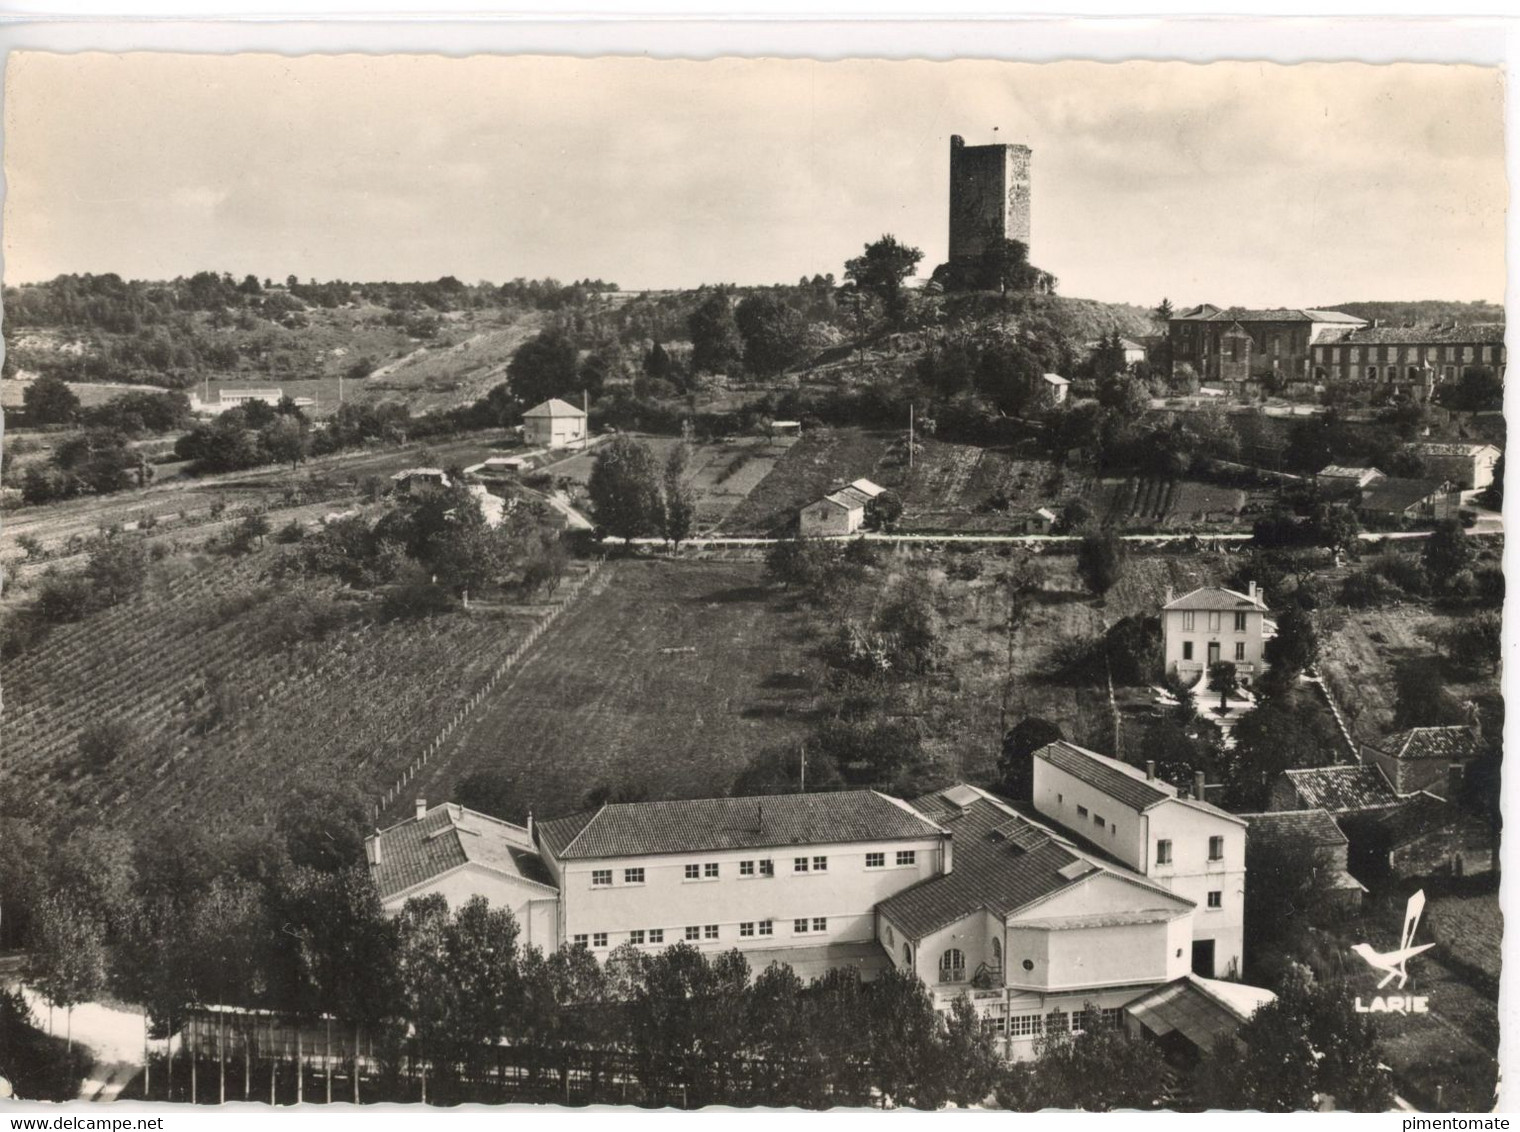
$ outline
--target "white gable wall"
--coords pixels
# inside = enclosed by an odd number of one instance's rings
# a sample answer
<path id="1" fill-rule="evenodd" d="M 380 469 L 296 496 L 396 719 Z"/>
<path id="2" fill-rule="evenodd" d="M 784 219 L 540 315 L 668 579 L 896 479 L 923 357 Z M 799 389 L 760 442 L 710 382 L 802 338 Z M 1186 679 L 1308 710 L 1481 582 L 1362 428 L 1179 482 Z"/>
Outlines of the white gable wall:
<path id="1" fill-rule="evenodd" d="M 387 915 L 398 914 L 408 898 L 442 894 L 452 910 L 456 910 L 476 895 L 484 896 L 491 906 L 511 910 L 520 928 L 519 945 L 534 945 L 550 952 L 558 947 L 558 894 L 548 887 L 498 872 L 472 862 L 385 901 L 382 906 Z"/>

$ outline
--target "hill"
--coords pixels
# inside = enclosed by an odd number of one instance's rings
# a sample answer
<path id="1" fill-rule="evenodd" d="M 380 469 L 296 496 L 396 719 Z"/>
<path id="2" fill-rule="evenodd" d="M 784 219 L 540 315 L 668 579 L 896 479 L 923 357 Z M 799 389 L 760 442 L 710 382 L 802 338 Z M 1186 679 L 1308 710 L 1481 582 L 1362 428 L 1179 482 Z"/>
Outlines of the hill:
<path id="1" fill-rule="evenodd" d="M 1318 304 L 1314 309 L 1338 310 L 1371 321 L 1375 320 L 1392 325 L 1427 325 L 1444 322 L 1475 323 L 1502 323 L 1506 320 L 1504 306 L 1480 301 L 1421 300 L 1417 301 L 1360 301 Z"/>

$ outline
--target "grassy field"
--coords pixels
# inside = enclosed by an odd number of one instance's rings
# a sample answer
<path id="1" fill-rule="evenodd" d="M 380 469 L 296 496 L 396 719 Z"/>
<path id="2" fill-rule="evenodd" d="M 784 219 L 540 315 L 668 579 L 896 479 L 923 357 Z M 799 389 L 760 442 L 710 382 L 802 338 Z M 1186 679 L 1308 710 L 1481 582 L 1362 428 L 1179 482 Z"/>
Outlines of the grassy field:
<path id="1" fill-rule="evenodd" d="M 1494 894 L 1478 894 L 1470 895 L 1444 894 L 1428 900 L 1426 917 L 1431 933 L 1457 959 L 1497 981 L 1501 974 L 1503 932 L 1503 916 Z"/>
<path id="2" fill-rule="evenodd" d="M 530 808 L 541 818 L 573 812 L 593 786 L 641 788 L 652 798 L 705 796 L 725 793 L 734 776 L 756 752 L 803 736 L 813 701 L 809 683 L 805 613 L 789 610 L 777 593 L 763 588 L 763 568 L 756 562 L 609 561 L 590 588 L 501 684 L 415 782 L 417 796 L 447 799 L 460 778 L 474 771 L 498 771 L 510 781 L 520 820 Z"/>

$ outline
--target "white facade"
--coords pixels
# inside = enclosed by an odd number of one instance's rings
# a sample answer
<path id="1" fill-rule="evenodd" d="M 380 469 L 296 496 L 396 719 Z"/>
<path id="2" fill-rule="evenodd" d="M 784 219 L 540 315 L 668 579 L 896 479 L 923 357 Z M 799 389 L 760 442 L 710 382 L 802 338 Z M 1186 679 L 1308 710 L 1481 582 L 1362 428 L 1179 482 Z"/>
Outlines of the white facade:
<path id="1" fill-rule="evenodd" d="M 655 947 L 686 941 L 702 951 L 798 949 L 870 940 L 875 932 L 875 906 L 884 899 L 945 870 L 943 840 L 936 836 L 912 840 L 776 846 L 690 853 L 559 861 L 546 851 L 543 859 L 561 888 L 561 937 L 568 943 L 585 943 L 599 957 L 627 942 Z M 870 855 L 880 855 L 881 864 L 867 863 Z"/>
<path id="2" fill-rule="evenodd" d="M 1238 976 L 1243 963 L 1246 821 L 1194 798 L 1181 798 L 1174 787 L 1124 763 L 1062 743 L 1066 767 L 1077 766 L 1076 759 L 1094 764 L 1092 775 L 1055 765 L 1045 748 L 1035 754 L 1033 802 L 1038 811 L 1087 839 L 1137 872 L 1196 905 L 1191 927 L 1191 969 L 1205 977 Z M 1104 780 L 1114 773 L 1144 784 L 1145 790 L 1115 789 Z"/>
<path id="3" fill-rule="evenodd" d="M 1168 602 L 1161 611 L 1165 671 L 1192 685 L 1205 676 L 1212 664 L 1223 661 L 1234 664 L 1241 684 L 1250 685 L 1264 673 L 1263 647 L 1265 636 L 1267 611 L 1253 581 L 1247 595 L 1217 587 L 1206 587 Z"/>
<path id="4" fill-rule="evenodd" d="M 556 398 L 545 402 L 524 412 L 524 437 L 527 442 L 552 449 L 566 447 L 582 443 L 587 437 L 587 415 L 583 410 Z"/>
<path id="5" fill-rule="evenodd" d="M 799 523 L 800 533 L 806 537 L 824 537 L 849 535 L 859 530 L 864 520 L 864 505 L 851 505 L 826 497 L 801 508 Z"/>

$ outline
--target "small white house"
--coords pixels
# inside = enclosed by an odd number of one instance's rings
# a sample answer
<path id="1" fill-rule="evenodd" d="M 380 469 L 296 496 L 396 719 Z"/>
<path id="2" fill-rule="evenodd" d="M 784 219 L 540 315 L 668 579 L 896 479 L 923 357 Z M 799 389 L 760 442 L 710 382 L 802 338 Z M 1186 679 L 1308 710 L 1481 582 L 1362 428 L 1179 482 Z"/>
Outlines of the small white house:
<path id="1" fill-rule="evenodd" d="M 860 529 L 864 521 L 866 505 L 886 490 L 866 479 L 859 480 L 801 509 L 799 521 L 800 533 L 806 537 L 849 535 Z"/>
<path id="2" fill-rule="evenodd" d="M 587 414 L 581 409 L 558 398 L 552 398 L 524 412 L 524 437 L 527 442 L 552 449 L 561 448 L 583 443 L 587 435 Z"/>
<path id="3" fill-rule="evenodd" d="M 1070 381 L 1054 373 L 1046 373 L 1042 375 L 1042 380 L 1047 389 L 1054 404 L 1063 404 L 1068 400 Z"/>

